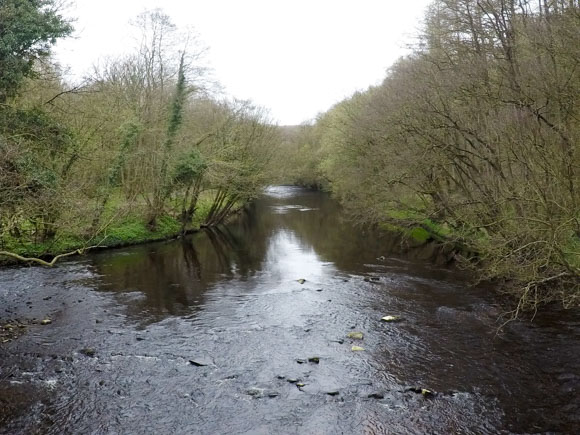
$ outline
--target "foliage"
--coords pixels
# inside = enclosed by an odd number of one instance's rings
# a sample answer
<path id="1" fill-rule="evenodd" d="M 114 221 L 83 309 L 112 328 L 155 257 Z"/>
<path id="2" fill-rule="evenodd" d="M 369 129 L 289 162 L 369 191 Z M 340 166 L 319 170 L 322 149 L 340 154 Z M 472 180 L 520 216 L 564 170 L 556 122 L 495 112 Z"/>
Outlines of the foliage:
<path id="1" fill-rule="evenodd" d="M 44 64 L 41 75 L 25 79 L 15 88 L 10 103 L 0 106 L 0 249 L 26 255 L 57 254 L 68 248 L 76 249 L 100 243 L 106 245 L 124 244 L 173 236 L 198 228 L 200 224 L 217 225 L 238 207 L 255 197 L 268 180 L 268 164 L 276 137 L 275 130 L 261 110 L 246 102 L 229 102 L 210 97 L 203 87 L 206 81 L 200 55 L 204 51 L 195 45 L 192 38 L 182 34 L 160 10 L 143 13 L 136 22 L 142 39 L 134 52 L 122 58 L 110 60 L 101 67 L 95 67 L 94 77 L 79 85 L 67 84 L 58 69 Z M 43 2 L 46 13 L 52 2 Z"/>
<path id="2" fill-rule="evenodd" d="M 0 103 L 5 103 L 7 98 L 15 95 L 25 78 L 33 74 L 35 62 L 49 55 L 51 46 L 55 43 L 58 38 L 68 35 L 72 32 L 72 26 L 58 12 L 56 0 L 1 0 L 0 5 L 0 55 Z"/>
<path id="3" fill-rule="evenodd" d="M 558 301 L 568 307 L 580 304 L 580 195 L 578 190 L 580 183 L 580 76 L 577 69 L 580 56 L 580 10 L 577 2 L 558 1 L 542 2 L 507 0 L 436 0 L 430 7 L 420 42 L 413 54 L 394 65 L 381 85 L 356 94 L 336 105 L 320 117 L 315 127 L 319 131 L 318 150 L 313 156 L 324 181 L 329 180 L 332 191 L 345 205 L 354 219 L 365 223 L 398 222 L 405 228 L 417 227 L 432 232 L 425 222 L 436 222 L 438 227 L 447 229 L 438 237 L 462 247 L 463 252 L 478 252 L 477 260 L 465 258 L 462 264 L 473 269 L 480 279 L 503 279 L 505 286 L 519 301 L 517 310 L 533 308 L 542 303 Z M 411 229 L 411 235 L 427 236 Z"/>

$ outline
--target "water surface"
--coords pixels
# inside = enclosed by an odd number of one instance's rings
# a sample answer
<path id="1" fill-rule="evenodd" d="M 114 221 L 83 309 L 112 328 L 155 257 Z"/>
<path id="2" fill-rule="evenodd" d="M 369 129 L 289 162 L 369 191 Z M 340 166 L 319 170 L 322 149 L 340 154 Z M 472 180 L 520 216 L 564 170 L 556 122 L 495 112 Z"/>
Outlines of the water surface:
<path id="1" fill-rule="evenodd" d="M 0 345 L 0 433 L 175 433 L 226 434 L 539 433 L 578 433 L 580 429 L 580 325 L 576 313 L 559 311 L 537 316 L 534 322 L 512 323 L 498 333 L 501 308 L 490 288 L 471 288 L 462 273 L 429 260 L 429 248 L 402 253 L 399 240 L 353 226 L 343 218 L 339 206 L 325 194 L 291 187 L 272 187 L 241 216 L 228 225 L 180 240 L 92 254 L 51 269 L 33 267 L 0 270 L 0 320 L 51 317 L 52 325 L 34 325 L 19 339 Z M 381 317 L 391 314 L 403 316 L 400 323 L 380 322 Z M 411 388 L 425 388 L 437 393 L 432 398 L 415 393 Z M 347 339 L 348 332 L 363 332 L 364 340 Z M 352 345 L 366 350 L 353 353 Z"/>

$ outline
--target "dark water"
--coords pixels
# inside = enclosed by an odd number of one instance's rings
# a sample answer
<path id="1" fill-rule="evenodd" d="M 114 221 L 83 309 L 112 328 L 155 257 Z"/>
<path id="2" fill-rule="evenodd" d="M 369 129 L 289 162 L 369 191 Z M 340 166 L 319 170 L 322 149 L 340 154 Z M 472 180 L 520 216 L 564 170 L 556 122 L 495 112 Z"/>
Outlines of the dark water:
<path id="1" fill-rule="evenodd" d="M 337 204 L 323 194 L 287 187 L 271 188 L 248 212 L 230 225 L 183 240 L 99 253 L 66 263 L 56 269 L 18 268 L 0 270 L 0 321 L 52 318 L 50 326 L 32 325 L 22 337 L 0 345 L 0 433 L 354 434 L 411 433 L 580 433 L 580 324 L 577 313 L 559 311 L 537 316 L 534 322 L 511 323 L 498 333 L 498 317 L 502 312 L 488 288 L 470 288 L 460 273 L 420 259 L 430 252 L 417 250 L 401 255 L 397 241 L 355 228 L 342 220 Z M 426 388 L 438 393 L 432 398 L 408 390 L 413 387 Z M 380 322 L 382 315 L 402 315 L 400 323 Z M 364 333 L 363 341 L 345 337 L 352 331 Z M 296 361 L 318 356 L 320 363 Z M 287 380 L 292 378 L 305 385 L 300 388 Z M 352 345 L 362 346 L 365 351 L 352 352 Z"/>

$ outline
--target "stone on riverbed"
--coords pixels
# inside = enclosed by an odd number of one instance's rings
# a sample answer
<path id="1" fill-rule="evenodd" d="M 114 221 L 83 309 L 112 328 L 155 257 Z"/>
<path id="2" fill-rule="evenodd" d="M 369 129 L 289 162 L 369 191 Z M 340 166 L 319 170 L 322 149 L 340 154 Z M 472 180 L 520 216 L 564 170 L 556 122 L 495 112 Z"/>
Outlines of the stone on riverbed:
<path id="1" fill-rule="evenodd" d="M 203 367 L 211 365 L 211 362 L 207 360 L 203 359 L 196 358 L 194 361 L 194 359 L 190 359 L 189 362 L 191 364 L 198 367 Z"/>
<path id="2" fill-rule="evenodd" d="M 410 391 L 415 393 L 423 395 L 425 397 L 433 397 L 437 394 L 436 393 L 430 390 L 423 388 L 416 387 L 412 387 L 410 388 L 409 388 L 405 391 Z"/>
<path id="3" fill-rule="evenodd" d="M 261 398 L 265 397 L 274 398 L 279 396 L 279 392 L 262 388 L 255 387 L 248 390 L 247 393 L 249 395 L 256 398 Z"/>
<path id="4" fill-rule="evenodd" d="M 80 353 L 86 356 L 91 357 L 95 357 L 96 353 L 96 350 L 93 348 L 84 348 L 80 350 Z"/>
<path id="5" fill-rule="evenodd" d="M 347 338 L 362 340 L 364 336 L 362 332 L 350 332 L 347 334 Z"/>

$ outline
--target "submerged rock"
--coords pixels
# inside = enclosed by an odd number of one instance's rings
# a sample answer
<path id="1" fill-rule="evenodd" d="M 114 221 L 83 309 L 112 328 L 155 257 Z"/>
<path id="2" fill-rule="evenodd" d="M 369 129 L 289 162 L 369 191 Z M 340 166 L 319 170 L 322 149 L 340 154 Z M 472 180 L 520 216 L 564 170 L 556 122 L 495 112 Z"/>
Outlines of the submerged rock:
<path id="1" fill-rule="evenodd" d="M 80 350 L 80 353 L 86 356 L 91 357 L 95 357 L 96 353 L 96 350 L 93 348 L 84 348 Z"/>
<path id="2" fill-rule="evenodd" d="M 23 322 L 30 323 L 29 321 L 25 320 L 19 320 L 14 319 L 10 320 L 7 320 L 5 324 L 0 323 L 0 343 L 7 343 L 17 338 L 26 332 L 27 325 Z"/>
<path id="3" fill-rule="evenodd" d="M 265 397 L 274 398 L 279 396 L 279 392 L 273 390 L 269 390 L 262 388 L 255 387 L 248 390 L 247 389 L 247 394 L 253 397 L 257 398 L 261 398 Z"/>
<path id="4" fill-rule="evenodd" d="M 364 337 L 363 333 L 361 332 L 350 332 L 347 334 L 347 338 L 362 340 Z"/>

